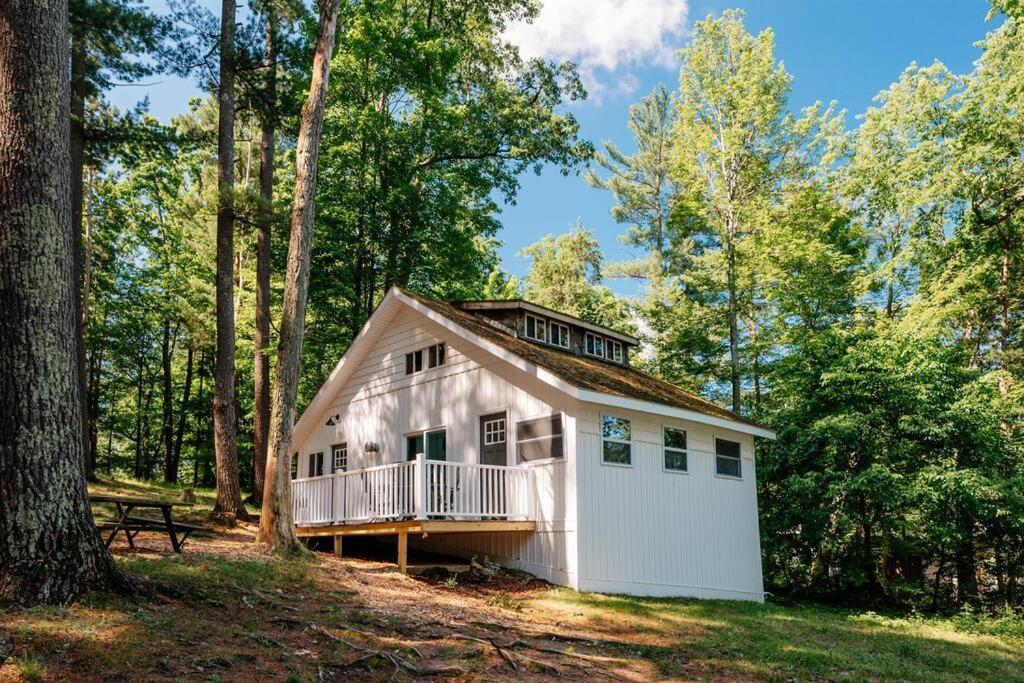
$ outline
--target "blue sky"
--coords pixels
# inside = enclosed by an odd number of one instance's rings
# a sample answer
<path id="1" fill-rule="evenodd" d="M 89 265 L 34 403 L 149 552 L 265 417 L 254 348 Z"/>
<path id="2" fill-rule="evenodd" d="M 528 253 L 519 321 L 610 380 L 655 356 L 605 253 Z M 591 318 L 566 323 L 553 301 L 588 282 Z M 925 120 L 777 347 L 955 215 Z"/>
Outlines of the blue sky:
<path id="1" fill-rule="evenodd" d="M 694 21 L 734 6 L 747 11 L 747 27 L 754 33 L 771 26 L 776 33 L 776 53 L 795 78 L 790 104 L 795 110 L 819 100 L 836 100 L 848 113 L 848 125 L 856 126 L 856 116 L 913 61 L 926 65 L 938 59 L 959 74 L 969 71 L 979 52 L 974 46 L 997 22 L 984 22 L 989 6 L 984 0 L 765 0 L 750 2 L 698 0 L 548 0 L 535 26 L 515 28 L 512 35 L 527 53 L 577 61 L 594 97 L 571 108 L 581 125 L 581 135 L 596 143 L 611 139 L 627 151 L 632 147 L 625 125 L 629 106 L 661 82 L 673 88 L 678 77 L 672 51 L 684 43 Z M 596 234 L 609 261 L 632 256 L 617 239 L 623 228 L 610 219 L 611 196 L 587 186 L 580 175 L 563 176 L 554 169 L 545 169 L 541 175 L 525 174 L 516 205 L 504 207 L 500 218 L 503 224 L 501 256 L 505 270 L 521 276 L 529 265 L 515 254 L 545 234 L 565 232 L 579 219 Z M 117 88 L 110 99 L 124 108 L 148 94 L 153 114 L 163 119 L 186 110 L 188 97 L 199 93 L 191 83 L 171 77 L 160 77 L 157 83 L 143 87 Z M 611 284 L 622 293 L 630 291 L 629 284 Z M 161 0 L 151 1 L 157 12 L 166 9 Z"/>

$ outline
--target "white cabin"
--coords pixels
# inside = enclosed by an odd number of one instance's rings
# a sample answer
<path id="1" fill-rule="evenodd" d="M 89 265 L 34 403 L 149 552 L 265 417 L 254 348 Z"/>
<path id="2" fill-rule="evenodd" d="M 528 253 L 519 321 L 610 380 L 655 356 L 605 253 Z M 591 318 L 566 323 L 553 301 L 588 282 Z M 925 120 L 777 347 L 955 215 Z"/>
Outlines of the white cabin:
<path id="1" fill-rule="evenodd" d="M 522 301 L 440 302 L 393 287 L 295 425 L 292 500 L 300 536 L 333 536 L 339 554 L 344 535 L 397 535 L 399 563 L 404 571 L 408 546 L 459 556 L 486 555 L 506 565 L 579 590 L 641 595 L 763 600 L 753 437 L 775 438 L 774 432 L 629 365 L 636 338 Z"/>

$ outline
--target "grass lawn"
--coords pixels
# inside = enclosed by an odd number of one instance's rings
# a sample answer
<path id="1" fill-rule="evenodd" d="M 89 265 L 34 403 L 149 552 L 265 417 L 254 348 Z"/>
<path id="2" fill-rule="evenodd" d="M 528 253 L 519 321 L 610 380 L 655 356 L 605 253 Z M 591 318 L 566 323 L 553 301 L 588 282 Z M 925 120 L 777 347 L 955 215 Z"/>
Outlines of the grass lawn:
<path id="1" fill-rule="evenodd" d="M 173 554 L 165 538 L 142 534 L 133 552 L 120 540 L 112 547 L 121 564 L 152 587 L 153 595 L 134 597 L 91 595 L 74 605 L 0 613 L 0 661 L 0 680 L 380 680 L 635 679 L 803 680 L 1024 681 L 1024 629 L 1020 620 L 983 620 L 888 616 L 812 605 L 788 606 L 716 601 L 648 599 L 580 593 L 509 573 L 490 583 L 475 583 L 462 575 L 453 580 L 412 578 L 399 574 L 391 564 L 320 554 L 288 562 L 271 557 L 251 543 L 253 526 L 214 529 L 189 541 L 182 556 Z M 95 491 L 176 498 L 177 488 L 133 482 L 106 482 Z M 183 519 L 204 520 L 213 502 L 213 491 L 198 489 L 196 505 L 175 510 Z"/>

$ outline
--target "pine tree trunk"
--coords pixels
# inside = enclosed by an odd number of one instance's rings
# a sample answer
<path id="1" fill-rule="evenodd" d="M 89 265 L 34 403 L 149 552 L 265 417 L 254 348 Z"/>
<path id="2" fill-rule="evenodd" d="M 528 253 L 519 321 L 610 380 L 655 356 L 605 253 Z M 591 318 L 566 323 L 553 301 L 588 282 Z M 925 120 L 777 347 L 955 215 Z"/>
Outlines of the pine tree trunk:
<path id="1" fill-rule="evenodd" d="M 738 415 L 741 410 L 741 399 L 739 353 L 739 339 L 737 319 L 736 248 L 736 235 L 737 231 L 734 220 L 731 216 L 727 226 L 727 294 L 730 362 L 731 406 L 732 411 Z"/>
<path id="2" fill-rule="evenodd" d="M 270 419 L 270 268 L 273 209 L 273 178 L 275 155 L 276 73 L 275 27 L 273 13 L 268 10 L 267 17 L 265 63 L 265 92 L 267 110 L 261 128 L 260 161 L 259 177 L 261 194 L 264 205 L 257 228 L 256 297 L 254 380 L 253 435 L 253 483 L 252 500 L 261 502 L 263 497 Z"/>
<path id="3" fill-rule="evenodd" d="M 217 494 L 214 514 L 230 521 L 237 517 L 246 517 L 240 491 L 237 450 L 237 420 L 234 396 L 235 386 L 235 330 L 233 293 L 234 283 L 233 263 L 234 253 L 233 233 L 234 223 L 234 120 L 235 116 L 234 57 L 235 0 L 223 0 L 221 18 L 218 150 L 218 196 L 216 266 L 216 361 L 214 377 L 214 435 L 217 471 Z"/>
<path id="4" fill-rule="evenodd" d="M 171 337 L 170 321 L 166 320 L 163 322 L 161 352 L 162 384 L 162 418 L 161 441 L 163 446 L 164 474 L 164 481 L 170 483 L 176 482 L 176 472 L 173 463 L 174 431 L 173 426 L 173 389 Z"/>
<path id="5" fill-rule="evenodd" d="M 84 468 L 79 359 L 77 355 L 78 288 L 74 270 L 69 135 L 68 9 L 66 0 L 6 0 L 0 4 L 0 306 L 4 313 L 0 318 L 0 452 L 0 601 L 18 604 L 65 603 L 89 589 L 130 588 L 130 579 L 117 568 L 96 531 L 87 496 Z"/>
<path id="6" fill-rule="evenodd" d="M 194 350 L 190 345 L 187 350 L 186 371 L 177 427 L 173 450 L 172 463 L 172 468 L 168 476 L 169 481 L 177 482 L 184 434 L 187 424 L 187 416 L 194 371 Z"/>
<path id="7" fill-rule="evenodd" d="M 339 0 L 321 0 L 318 33 L 309 94 L 302 110 L 296 150 L 296 178 L 281 324 L 273 395 L 266 481 L 259 538 L 278 552 L 288 554 L 300 551 L 301 547 L 294 529 L 289 462 L 303 338 L 312 239 L 318 155 L 323 120 L 324 106 L 339 9 Z"/>
<path id="8" fill-rule="evenodd" d="M 86 67 L 85 49 L 80 36 L 73 36 L 71 48 L 70 153 L 70 178 L 72 233 L 72 269 L 76 295 L 75 306 L 76 328 L 76 352 L 79 382 L 77 387 L 84 428 L 82 432 L 83 455 L 86 459 L 86 476 L 89 481 L 94 480 L 94 474 L 88 458 L 89 450 L 88 424 L 90 424 L 86 386 L 83 307 L 82 300 L 82 272 L 83 185 L 85 160 L 85 101 L 87 85 L 85 73 Z"/>

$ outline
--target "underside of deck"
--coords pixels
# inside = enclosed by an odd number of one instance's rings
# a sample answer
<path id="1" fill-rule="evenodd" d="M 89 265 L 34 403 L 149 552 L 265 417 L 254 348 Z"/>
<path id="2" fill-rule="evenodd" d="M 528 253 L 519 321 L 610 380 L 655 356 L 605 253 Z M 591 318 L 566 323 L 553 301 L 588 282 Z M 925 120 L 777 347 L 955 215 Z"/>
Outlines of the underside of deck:
<path id="1" fill-rule="evenodd" d="M 402 573 L 407 573 L 408 553 L 408 536 L 418 534 L 425 538 L 432 534 L 459 533 L 481 533 L 532 532 L 536 530 L 536 523 L 532 521 L 482 520 L 410 520 L 408 521 L 387 521 L 353 524 L 296 527 L 296 533 L 300 538 L 333 537 L 335 555 L 342 556 L 342 545 L 344 536 L 388 536 L 393 535 L 397 537 L 397 566 Z"/>

